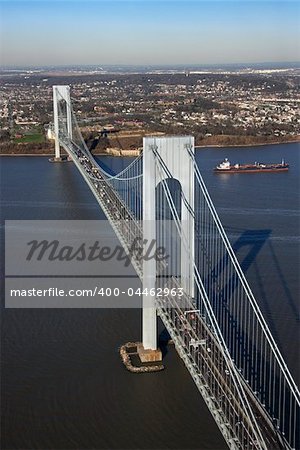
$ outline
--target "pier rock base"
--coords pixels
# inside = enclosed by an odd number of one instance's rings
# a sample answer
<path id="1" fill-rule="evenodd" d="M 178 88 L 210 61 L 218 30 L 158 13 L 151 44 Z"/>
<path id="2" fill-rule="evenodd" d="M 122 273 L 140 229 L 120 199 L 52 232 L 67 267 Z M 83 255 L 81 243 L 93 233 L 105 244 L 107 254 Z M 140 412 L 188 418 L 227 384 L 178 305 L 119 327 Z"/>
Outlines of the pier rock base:
<path id="1" fill-rule="evenodd" d="M 162 354 L 160 350 L 145 350 L 141 343 L 135 342 L 129 342 L 120 347 L 120 355 L 123 362 L 125 366 L 130 372 L 137 373 L 157 372 L 163 370 L 164 366 L 162 363 Z"/>

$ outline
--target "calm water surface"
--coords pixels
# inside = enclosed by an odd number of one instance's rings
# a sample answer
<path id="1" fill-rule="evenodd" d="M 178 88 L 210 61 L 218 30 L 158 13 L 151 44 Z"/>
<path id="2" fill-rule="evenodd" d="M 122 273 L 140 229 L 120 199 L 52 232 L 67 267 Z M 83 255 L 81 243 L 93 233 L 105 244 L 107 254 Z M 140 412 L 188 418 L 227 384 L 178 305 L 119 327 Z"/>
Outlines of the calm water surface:
<path id="1" fill-rule="evenodd" d="M 134 310 L 1 310 L 1 375 L 2 449 L 55 450 L 62 449 L 225 449 L 226 446 L 199 393 L 174 349 L 170 348 L 165 358 L 166 370 L 158 374 L 134 375 L 126 371 L 120 363 L 118 347 L 126 341 L 140 339 L 140 311 Z M 215 204 L 259 303 L 294 376 L 299 379 L 298 341 L 299 337 L 299 187 L 300 147 L 296 144 L 235 149 L 202 149 L 197 151 L 196 158 Z M 46 157 L 1 157 L 2 219 L 100 219 L 105 217 L 73 164 L 49 164 Z M 283 156 L 291 165 L 289 173 L 214 175 L 211 169 L 226 156 L 233 162 L 279 162 Z M 130 160 L 105 157 L 100 160 L 115 173 L 126 166 Z"/>

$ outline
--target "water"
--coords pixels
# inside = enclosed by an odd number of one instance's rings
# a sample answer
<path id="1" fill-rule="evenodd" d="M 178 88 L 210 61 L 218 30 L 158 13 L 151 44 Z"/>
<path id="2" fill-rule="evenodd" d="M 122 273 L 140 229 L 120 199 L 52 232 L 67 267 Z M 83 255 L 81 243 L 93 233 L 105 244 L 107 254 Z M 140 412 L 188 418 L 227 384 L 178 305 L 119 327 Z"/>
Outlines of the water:
<path id="1" fill-rule="evenodd" d="M 227 448 L 199 393 L 174 349 L 170 348 L 165 358 L 166 370 L 157 374 L 134 375 L 126 371 L 120 363 L 118 348 L 124 342 L 140 339 L 140 311 L 132 310 L 2 310 L 1 345 L 1 369 L 2 449 L 54 450 L 73 449 L 223 449 Z M 202 149 L 197 151 L 197 160 L 223 222 L 260 305 L 293 374 L 299 379 L 298 339 L 299 285 L 299 184 L 300 152 L 297 144 L 252 148 L 230 149 Z M 2 218 L 9 219 L 99 219 L 104 217 L 92 195 L 72 164 L 49 164 L 46 157 L 5 157 L 1 160 L 2 190 Z M 226 156 L 233 162 L 278 162 L 283 157 L 291 164 L 289 173 L 213 175 L 212 168 Z M 105 157 L 101 160 L 116 172 L 127 164 L 129 160 Z"/>

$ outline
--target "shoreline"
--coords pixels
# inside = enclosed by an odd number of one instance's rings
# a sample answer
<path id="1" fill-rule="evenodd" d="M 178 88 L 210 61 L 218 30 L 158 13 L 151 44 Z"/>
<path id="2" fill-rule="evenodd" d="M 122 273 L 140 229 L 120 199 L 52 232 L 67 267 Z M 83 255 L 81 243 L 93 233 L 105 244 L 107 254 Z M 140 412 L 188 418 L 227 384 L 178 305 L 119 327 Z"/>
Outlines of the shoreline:
<path id="1" fill-rule="evenodd" d="M 296 140 L 283 141 L 277 142 L 253 143 L 251 144 L 235 144 L 221 145 L 215 144 L 199 145 L 195 145 L 195 149 L 200 148 L 229 148 L 250 147 L 267 146 L 272 145 L 289 144 L 293 144 L 297 143 L 300 144 L 300 139 L 296 139 Z"/>
<path id="2" fill-rule="evenodd" d="M 300 140 L 299 138 L 295 140 L 282 141 L 278 142 L 253 143 L 249 144 L 235 144 L 221 145 L 215 144 L 199 145 L 195 145 L 195 149 L 212 148 L 220 148 L 218 149 L 227 148 L 239 148 L 256 147 L 260 147 L 273 145 L 288 144 L 296 144 L 296 143 L 300 144 Z M 37 156 L 44 157 L 53 157 L 54 151 L 51 153 L 0 153 L 0 157 L 4 156 L 15 157 L 23 157 L 30 156 L 39 157 Z M 92 156 L 108 156 L 122 158 L 127 157 L 131 156 L 125 155 L 113 155 L 105 153 L 96 153 Z"/>

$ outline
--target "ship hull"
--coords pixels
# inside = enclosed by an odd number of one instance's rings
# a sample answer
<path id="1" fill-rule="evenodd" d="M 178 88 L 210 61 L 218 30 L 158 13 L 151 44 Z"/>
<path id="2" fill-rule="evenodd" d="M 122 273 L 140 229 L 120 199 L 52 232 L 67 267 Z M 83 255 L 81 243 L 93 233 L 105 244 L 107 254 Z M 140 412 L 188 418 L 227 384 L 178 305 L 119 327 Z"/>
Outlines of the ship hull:
<path id="1" fill-rule="evenodd" d="M 228 174 L 243 173 L 252 173 L 281 172 L 285 172 L 289 170 L 289 168 L 287 167 L 284 167 L 280 168 L 252 168 L 254 169 L 248 168 L 243 169 L 241 168 L 219 169 L 214 169 L 214 173 L 219 173 L 224 174 L 224 173 Z"/>

